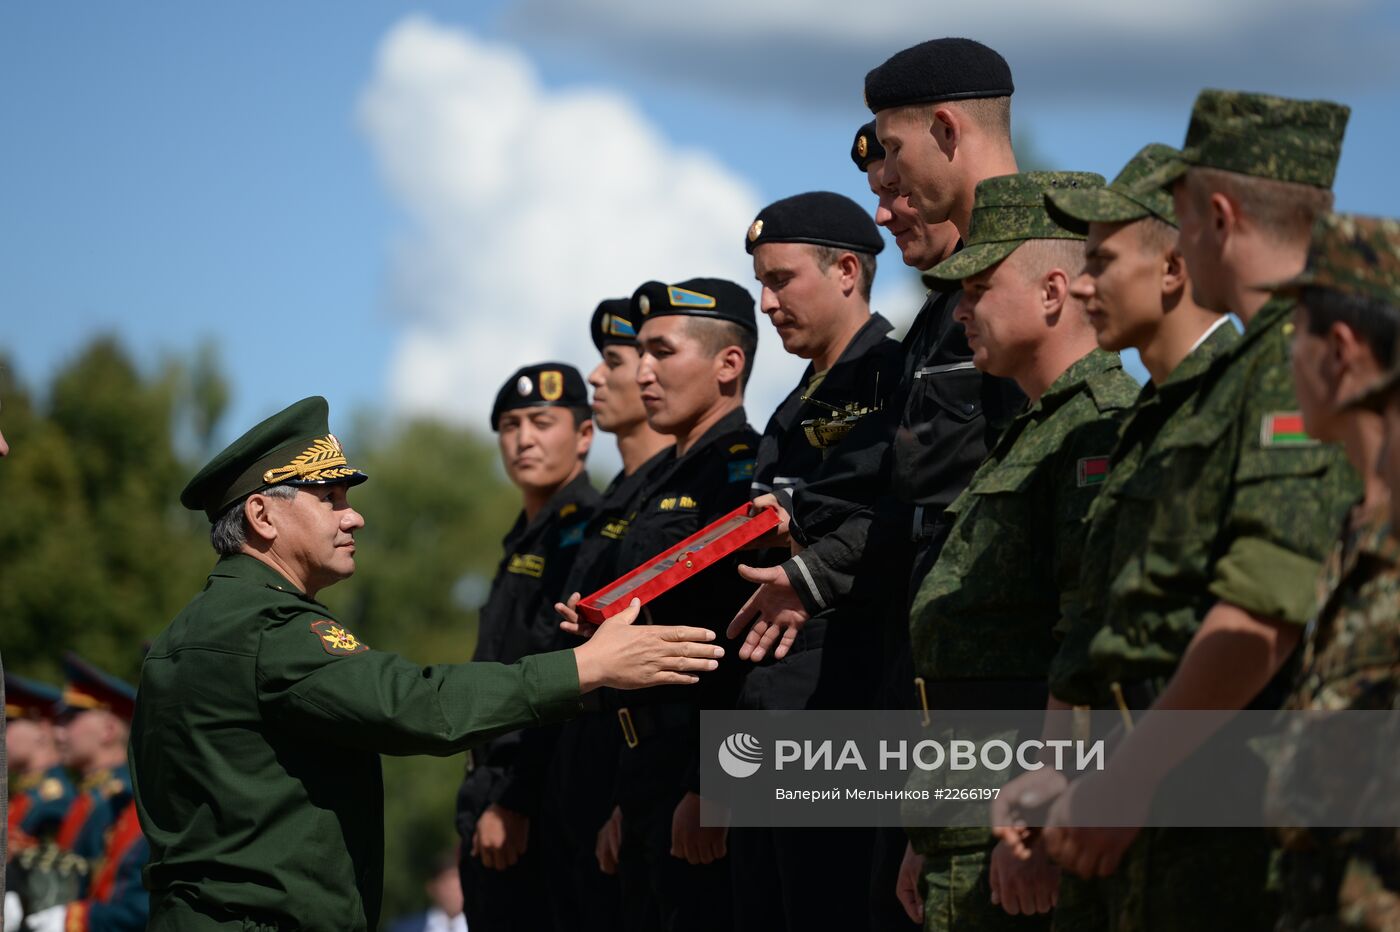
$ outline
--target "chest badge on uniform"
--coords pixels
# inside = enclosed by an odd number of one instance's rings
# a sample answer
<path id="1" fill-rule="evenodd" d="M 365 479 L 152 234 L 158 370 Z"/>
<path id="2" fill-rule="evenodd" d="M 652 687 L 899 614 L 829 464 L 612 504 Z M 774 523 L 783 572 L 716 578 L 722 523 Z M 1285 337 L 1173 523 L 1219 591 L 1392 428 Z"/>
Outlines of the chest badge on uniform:
<path id="1" fill-rule="evenodd" d="M 1077 487 L 1095 486 L 1103 483 L 1109 475 L 1109 457 L 1104 456 L 1100 457 L 1088 457 L 1079 459 L 1077 465 Z"/>
<path id="2" fill-rule="evenodd" d="M 40 799 L 46 802 L 52 802 L 60 798 L 64 795 L 64 787 L 61 781 L 56 778 L 50 777 L 43 780 L 39 787 L 38 792 Z"/>
<path id="3" fill-rule="evenodd" d="M 1260 431 L 1260 446 L 1266 448 L 1312 446 L 1317 442 L 1306 434 L 1301 412 L 1273 412 L 1263 415 Z"/>
<path id="4" fill-rule="evenodd" d="M 322 647 L 326 653 L 334 655 L 349 655 L 365 651 L 369 648 L 357 639 L 355 635 L 336 622 L 322 619 L 311 623 L 310 630 L 320 638 Z"/>

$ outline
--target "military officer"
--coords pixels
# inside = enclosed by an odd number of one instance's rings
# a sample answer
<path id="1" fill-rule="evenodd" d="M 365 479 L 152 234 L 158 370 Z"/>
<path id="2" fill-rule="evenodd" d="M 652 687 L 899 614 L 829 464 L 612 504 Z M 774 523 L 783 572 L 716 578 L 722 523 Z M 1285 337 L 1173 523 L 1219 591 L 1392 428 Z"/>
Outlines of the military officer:
<path id="1" fill-rule="evenodd" d="M 547 769 L 543 806 L 554 830 L 540 839 L 551 883 L 550 907 L 555 929 L 616 930 L 620 921 L 620 892 L 616 877 L 621 818 L 612 797 L 622 739 L 615 711 L 626 703 L 621 694 L 600 689 L 585 713 L 563 725 Z M 623 467 L 604 490 L 574 555 L 563 591 L 572 593 L 567 605 L 575 605 L 582 594 L 591 594 L 632 568 L 618 565 L 617 552 L 648 476 L 675 440 L 650 428 L 636 377 L 640 357 L 630 297 L 602 300 L 593 314 L 589 331 L 601 359 L 587 377 L 593 390 L 591 408 L 596 429 L 614 435 Z"/>
<path id="2" fill-rule="evenodd" d="M 1139 463 L 1156 470 L 1167 453 L 1152 442 L 1189 396 L 1210 362 L 1238 341 L 1239 334 L 1223 313 L 1199 307 L 1192 298 L 1189 271 L 1177 245 L 1176 217 L 1169 193 L 1160 188 L 1138 193 L 1135 184 L 1177 153 L 1169 147 L 1153 143 L 1135 155 L 1112 183 L 1103 188 L 1051 192 L 1051 205 L 1067 223 L 1083 225 L 1087 230 L 1085 267 L 1071 283 L 1071 292 L 1083 302 L 1102 350 L 1136 349 L 1150 376 L 1122 427 L 1106 476 L 1089 511 L 1080 584 L 1079 612 L 1070 619 L 1050 670 L 1051 707 L 1087 706 L 1112 708 L 1107 685 L 1099 682 L 1087 654 L 1088 643 L 1101 626 L 1107 585 L 1139 546 L 1128 517 L 1137 497 L 1132 482 Z M 1061 876 L 1055 918 L 1056 930 L 1104 928 L 1122 885 L 1087 881 L 1068 874 Z M 993 893 L 1008 911 L 1033 912 L 1035 891 L 1004 884 L 998 866 L 1008 857 L 1044 857 L 1038 834 L 1006 827 L 996 831 L 1005 841 L 993 854 Z M 1021 803 L 1022 792 L 1036 805 L 1064 787 L 1058 772 L 1049 768 L 1017 778 L 1005 787 L 993 808 L 993 825 L 1009 826 L 1013 815 L 1039 806 Z M 1046 740 L 1071 737 L 1068 727 L 1041 735 Z M 1063 716 L 1047 716 L 1047 726 L 1067 724 Z"/>
<path id="3" fill-rule="evenodd" d="M 10 674 L 5 675 L 5 710 L 7 722 L 7 750 L 9 767 L 15 774 L 15 795 L 9 810 L 10 853 L 56 834 L 77 791 L 63 766 L 54 723 L 62 709 L 62 691 L 56 687 Z"/>
<path id="4" fill-rule="evenodd" d="M 684 686 L 716 666 L 719 649 L 706 629 L 632 627 L 636 605 L 601 626 L 587 645 L 529 656 L 514 664 L 480 663 L 422 666 L 365 645 L 314 597 L 355 570 L 354 534 L 364 521 L 348 504 L 348 488 L 365 480 L 329 429 L 326 400 L 311 396 L 271 416 L 215 456 L 186 486 L 180 501 L 208 516 L 218 561 L 205 588 L 154 641 L 143 666 L 129 753 L 141 825 L 152 851 L 144 882 L 152 893 L 151 930 L 288 927 L 341 932 L 376 928 L 381 899 L 383 798 L 379 753 L 453 753 L 525 725 L 557 721 L 577 711 L 580 695 L 601 685 L 630 688 L 663 683 Z"/>
<path id="5" fill-rule="evenodd" d="M 1275 294 L 1294 296 L 1292 366 L 1304 428 L 1319 441 L 1340 443 L 1362 481 L 1362 490 L 1325 565 L 1317 611 L 1305 630 L 1298 670 L 1284 707 L 1297 710 L 1400 710 L 1400 552 L 1391 533 L 1394 495 L 1376 466 L 1387 437 L 1382 415 L 1389 392 L 1375 389 L 1394 362 L 1400 307 L 1400 222 L 1329 213 L 1315 225 L 1307 267 L 1299 276 L 1272 289 Z M 1400 849 L 1393 829 L 1338 830 L 1282 833 L 1283 914 L 1279 929 L 1299 930 L 1329 925 L 1377 929 L 1400 925 Z M 1367 766 L 1360 758 L 1351 767 Z"/>
<path id="6" fill-rule="evenodd" d="M 871 216 L 849 198 L 829 192 L 811 192 L 782 199 L 762 209 L 748 229 L 745 242 L 761 287 L 759 308 L 770 319 L 787 352 L 810 361 L 799 382 L 772 415 L 760 441 L 752 489 L 756 495 L 792 488 L 811 476 L 859 420 L 881 410 L 899 381 L 903 355 L 899 344 L 887 337 L 892 325 L 869 309 L 869 295 L 883 241 Z M 855 929 L 867 923 L 864 897 L 831 897 L 828 892 L 868 870 L 873 834 L 867 829 L 784 829 L 746 828 L 731 831 L 730 845 L 739 928 L 799 930 L 825 924 Z M 825 611 L 808 622 L 789 654 L 748 672 L 738 706 L 747 709 L 858 708 L 875 706 L 882 672 L 877 644 L 854 621 L 839 622 Z M 874 596 L 844 602 L 839 611 L 863 616 L 883 609 Z M 745 557 L 754 566 L 780 564 L 792 554 L 785 546 Z M 765 577 L 742 565 L 740 574 L 760 582 Z"/>
<path id="7" fill-rule="evenodd" d="M 1270 296 L 1254 286 L 1294 276 L 1304 266 L 1313 219 L 1327 208 L 1348 108 L 1330 103 L 1206 89 L 1197 98 L 1183 151 L 1141 182 L 1144 191 L 1170 183 L 1195 301 L 1205 307 L 1235 313 L 1246 327 L 1240 342 L 1213 361 L 1190 398 L 1155 442 L 1171 452 L 1160 467 L 1135 470 L 1141 506 L 1119 524 L 1140 543 L 1107 588 L 1103 625 L 1088 649 L 1099 676 L 1138 710 L 1276 708 L 1282 697 L 1279 674 L 1313 609 L 1319 565 L 1359 489 L 1340 448 L 1311 441 L 1303 432 L 1287 356 L 1293 300 Z M 1049 809 L 1046 847 L 1059 862 L 1084 877 L 1123 870 L 1131 888 L 1122 921 L 1146 928 L 1268 928 L 1276 906 L 1264 892 L 1270 842 L 1264 831 L 1154 829 L 1140 835 L 1135 828 L 1088 828 L 1075 826 L 1076 798 L 1120 801 L 1142 815 L 1172 769 L 1162 749 L 1189 752 L 1180 739 L 1163 741 L 1161 720 L 1148 715 L 1128 734 L 1103 771 L 1077 780 Z M 1196 892 L 1182 898 L 1182 884 Z"/>
<path id="8" fill-rule="evenodd" d="M 35 912 L 25 919 L 25 928 L 33 932 L 137 932 L 146 928 L 150 900 L 140 878 L 149 854 L 135 811 L 126 751 L 136 689 L 71 652 L 64 655 L 65 683 L 63 702 L 73 712 L 60 734 L 67 765 L 82 775 L 81 792 L 60 829 L 59 841 L 89 864 L 86 887 L 82 899 Z"/>
<path id="9" fill-rule="evenodd" d="M 594 434 L 583 379 L 574 367 L 554 361 L 522 367 L 509 377 L 498 392 L 491 415 L 505 472 L 521 494 L 522 510 L 503 541 L 503 554 L 487 600 L 479 612 L 478 640 L 473 660 L 507 663 L 564 646 L 552 605 L 566 594 L 565 578 L 598 498 L 584 467 Z M 542 802 L 542 786 L 557 726 L 534 730 L 528 741 L 521 730 L 495 738 L 469 751 L 470 768 L 457 799 L 457 827 L 463 839 L 461 869 L 467 923 L 480 930 L 538 929 L 547 924 L 546 878 L 536 842 L 550 831 L 536 822 Z"/>
<path id="10" fill-rule="evenodd" d="M 910 624 L 914 660 L 930 709 L 1037 708 L 1047 705 L 1047 676 L 1060 633 L 1077 607 L 1083 519 L 1098 489 L 1121 419 L 1139 390 L 1114 355 L 1100 350 L 1083 304 L 1070 291 L 1070 278 L 1084 264 L 1083 235 L 1054 221 L 1045 204 L 1046 193 L 1103 185 L 1102 177 L 1086 173 L 1030 172 L 980 182 L 965 248 L 932 270 L 936 277 L 963 281 L 963 297 L 957 311 L 980 371 L 1017 380 L 1030 406 L 1012 422 L 949 511 L 953 522 L 948 540 L 914 599 Z M 1044 917 L 1010 915 L 990 901 L 989 870 L 993 839 L 983 828 L 910 828 L 911 845 L 899 883 L 900 898 L 927 929 L 1047 927 Z M 1050 871 L 1044 863 L 1020 866 L 1025 870 Z"/>
<path id="11" fill-rule="evenodd" d="M 759 437 L 747 423 L 742 401 L 758 339 L 752 296 L 740 286 L 727 280 L 699 278 L 672 284 L 646 282 L 633 293 L 632 308 L 640 325 L 638 382 L 650 427 L 677 440 L 648 478 L 621 544 L 618 563 L 636 567 L 748 501 Z M 625 744 L 619 764 L 616 792 L 621 811 L 620 875 L 626 928 L 709 929 L 733 928 L 725 828 L 700 825 L 698 742 L 700 708 L 732 708 L 742 679 L 733 658 L 699 690 L 650 689 L 630 697 L 617 714 Z M 647 608 L 654 624 L 720 625 L 734 614 L 751 587 L 738 577 L 733 556 L 657 598 Z M 568 629 L 580 628 L 565 605 Z"/>

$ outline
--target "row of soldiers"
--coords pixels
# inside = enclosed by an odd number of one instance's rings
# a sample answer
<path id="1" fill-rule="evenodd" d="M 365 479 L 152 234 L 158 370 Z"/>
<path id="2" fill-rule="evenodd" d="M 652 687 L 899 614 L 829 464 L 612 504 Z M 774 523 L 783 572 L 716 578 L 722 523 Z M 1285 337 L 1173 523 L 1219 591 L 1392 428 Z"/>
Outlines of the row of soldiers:
<path id="1" fill-rule="evenodd" d="M 140 830 L 127 761 L 128 733 L 137 690 L 71 652 L 64 657 L 65 682 L 61 687 L 5 673 L 6 748 L 10 795 L 7 817 L 6 903 L 3 916 L 5 932 L 134 932 L 145 928 L 149 901 L 140 876 L 149 852 Z"/>
<path id="2" fill-rule="evenodd" d="M 747 291 L 722 279 L 650 282 L 594 311 L 591 334 L 602 360 L 587 378 L 560 362 L 526 366 L 505 382 L 490 415 L 505 466 L 523 501 L 482 618 L 476 659 L 512 662 L 590 633 L 577 602 L 748 500 L 780 509 L 780 532 L 648 604 L 649 622 L 707 627 L 738 640 L 698 686 L 603 694 L 572 723 L 500 737 L 475 750 L 459 798 L 463 885 L 471 928 L 788 929 L 1116 929 L 1400 927 L 1400 865 L 1394 831 L 1273 834 L 1262 830 L 1096 829 L 1075 823 L 1076 799 L 1129 799 L 1142 814 L 1196 745 L 1161 754 L 1163 728 L 1143 710 L 1397 707 L 1400 657 L 1388 475 L 1376 465 L 1393 411 L 1396 317 L 1400 301 L 1400 226 L 1330 212 L 1346 106 L 1211 89 L 1198 96 L 1183 146 L 1146 145 L 1110 183 L 1089 172 L 1018 172 L 1010 136 L 1011 71 L 999 54 L 969 39 L 939 39 L 901 51 L 868 75 L 864 94 L 876 119 L 858 130 L 850 155 L 878 200 L 874 220 L 846 197 L 815 191 L 766 206 L 745 234 L 766 317 L 807 370 L 759 434 L 748 425 L 742 402 L 760 329 Z M 1070 783 L 1048 768 L 1006 786 L 986 829 L 731 829 L 700 824 L 698 720 L 700 709 L 919 708 L 930 709 L 1116 709 L 1139 720 L 1102 773 Z M 882 241 L 876 223 L 891 232 L 906 264 L 922 272 L 930 294 L 901 343 L 868 301 Z M 615 435 L 624 468 L 600 497 L 583 470 L 595 428 Z M 1117 353 L 1136 349 L 1150 380 L 1142 388 L 1124 372 Z M 1385 463 L 1400 469 L 1399 433 Z"/>

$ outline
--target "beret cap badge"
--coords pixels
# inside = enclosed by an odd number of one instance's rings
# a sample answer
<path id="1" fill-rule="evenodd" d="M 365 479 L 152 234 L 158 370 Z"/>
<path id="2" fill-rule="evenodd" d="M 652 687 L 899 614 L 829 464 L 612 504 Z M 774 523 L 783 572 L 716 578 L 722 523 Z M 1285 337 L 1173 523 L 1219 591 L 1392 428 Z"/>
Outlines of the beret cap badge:
<path id="1" fill-rule="evenodd" d="M 638 297 L 638 308 L 643 315 L 649 315 L 651 308 L 651 303 L 649 297 L 643 294 Z"/>
<path id="2" fill-rule="evenodd" d="M 750 242 L 755 242 L 761 236 L 764 224 L 763 219 L 755 219 L 748 230 L 747 237 Z"/>
<path id="3" fill-rule="evenodd" d="M 866 157 L 869 152 L 869 146 L 868 137 L 863 134 L 858 137 L 856 145 L 858 155 L 862 158 Z"/>
<path id="4" fill-rule="evenodd" d="M 517 393 L 522 396 L 527 396 L 531 394 L 533 390 L 533 383 L 529 376 L 521 375 L 517 381 L 516 385 Z"/>

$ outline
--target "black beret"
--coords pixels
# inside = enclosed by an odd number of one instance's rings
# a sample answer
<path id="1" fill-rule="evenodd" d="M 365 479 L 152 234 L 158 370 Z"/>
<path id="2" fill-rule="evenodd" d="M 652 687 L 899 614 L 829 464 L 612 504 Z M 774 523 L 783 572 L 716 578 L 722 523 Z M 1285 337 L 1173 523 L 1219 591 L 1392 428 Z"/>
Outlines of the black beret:
<path id="1" fill-rule="evenodd" d="M 256 425 L 215 456 L 189 481 L 180 496 L 181 503 L 190 510 L 203 511 L 212 523 L 230 506 L 254 492 L 273 485 L 317 485 L 333 483 L 360 484 L 367 476 L 349 463 L 338 439 L 328 429 L 328 402 L 322 396 L 310 396 L 291 405 Z"/>
<path id="2" fill-rule="evenodd" d="M 749 254 L 765 243 L 804 243 L 878 255 L 884 247 L 884 241 L 870 215 L 852 199 L 836 193 L 820 191 L 800 194 L 779 200 L 762 209 L 747 231 L 745 247 Z"/>
<path id="3" fill-rule="evenodd" d="M 979 42 L 962 38 L 943 38 L 924 42 L 899 52 L 868 73 L 865 80 L 865 100 L 873 114 L 888 108 L 956 100 L 1004 97 L 1012 95 L 1014 88 L 1010 69 L 1003 56 Z"/>
<path id="4" fill-rule="evenodd" d="M 695 278 L 670 285 L 656 281 L 649 281 L 638 287 L 632 298 L 632 312 L 640 330 L 647 319 L 664 316 L 692 316 L 733 322 L 758 334 L 753 298 L 745 288 L 731 281 L 712 278 Z"/>
<path id="5" fill-rule="evenodd" d="M 595 310 L 591 324 L 591 337 L 600 354 L 606 345 L 615 344 L 637 346 L 636 327 L 631 310 L 631 298 L 608 298 L 600 302 Z"/>
<path id="6" fill-rule="evenodd" d="M 875 129 L 875 123 L 873 120 L 858 128 L 851 148 L 851 157 L 857 168 L 864 172 L 872 161 L 883 160 L 886 156 L 886 152 L 876 136 Z"/>
<path id="7" fill-rule="evenodd" d="M 584 381 L 578 370 L 568 364 L 557 362 L 545 362 L 520 368 L 506 382 L 497 394 L 491 413 L 491 428 L 497 431 L 500 417 L 506 411 L 529 407 L 555 406 L 585 411 L 589 410 L 589 399 Z"/>

